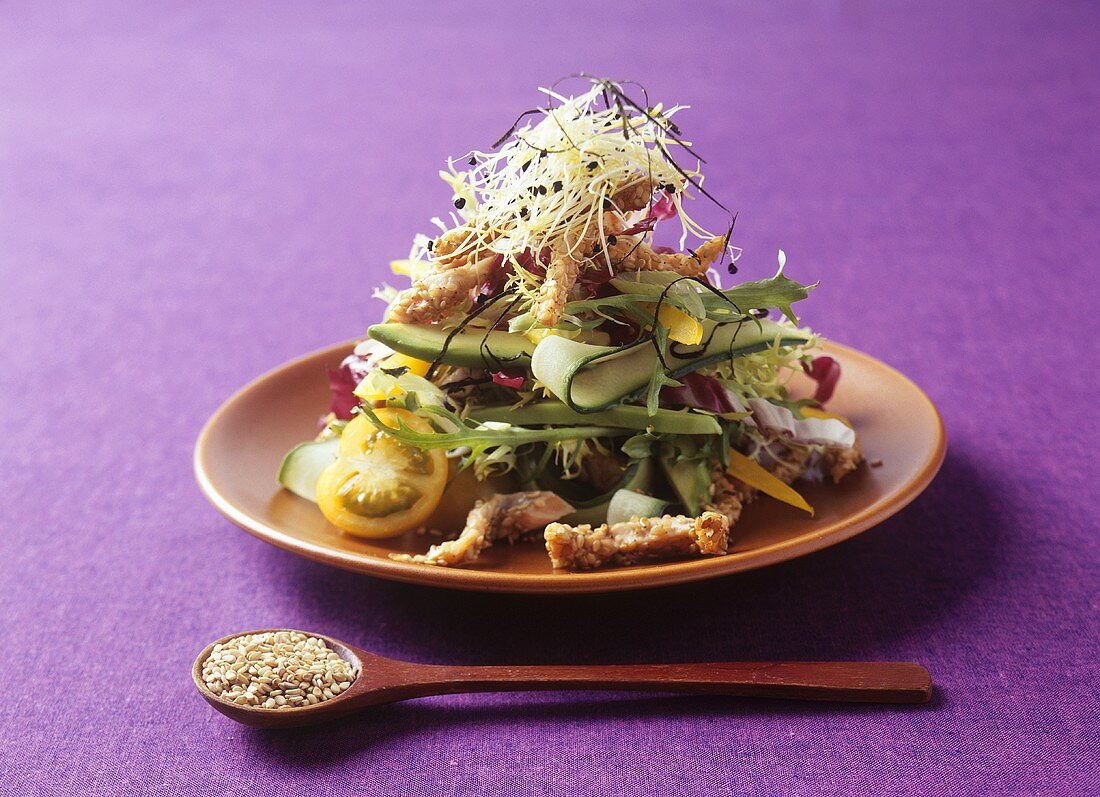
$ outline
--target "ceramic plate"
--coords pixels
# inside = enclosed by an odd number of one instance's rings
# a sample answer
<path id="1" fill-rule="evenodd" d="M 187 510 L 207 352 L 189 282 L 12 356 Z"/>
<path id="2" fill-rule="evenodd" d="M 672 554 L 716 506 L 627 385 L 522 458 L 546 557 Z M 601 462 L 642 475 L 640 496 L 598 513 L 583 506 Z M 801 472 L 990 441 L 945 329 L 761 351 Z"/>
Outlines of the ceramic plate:
<path id="1" fill-rule="evenodd" d="M 813 552 L 856 535 L 901 510 L 931 482 L 945 455 L 945 434 L 940 416 L 929 398 L 907 377 L 865 354 L 832 342 L 826 348 L 842 365 L 844 375 L 829 408 L 850 418 L 859 432 L 867 460 L 882 463 L 877 467 L 863 466 L 839 485 L 799 483 L 799 490 L 817 510 L 814 517 L 764 497 L 747 507 L 732 535 L 729 555 L 581 573 L 554 572 L 540 542 L 489 548 L 475 564 L 459 568 L 444 568 L 393 561 L 390 552 L 424 552 L 431 539 L 411 533 L 391 540 L 361 540 L 344 534 L 326 522 L 315 505 L 282 489 L 275 478 L 284 454 L 295 444 L 313 437 L 329 402 L 325 367 L 335 367 L 353 346 L 346 342 L 297 359 L 260 377 L 231 397 L 209 420 L 196 443 L 195 468 L 200 487 L 217 509 L 246 531 L 286 550 L 335 566 L 399 581 L 472 590 L 542 593 L 591 592 L 640 588 L 703 579 L 768 565 Z"/>

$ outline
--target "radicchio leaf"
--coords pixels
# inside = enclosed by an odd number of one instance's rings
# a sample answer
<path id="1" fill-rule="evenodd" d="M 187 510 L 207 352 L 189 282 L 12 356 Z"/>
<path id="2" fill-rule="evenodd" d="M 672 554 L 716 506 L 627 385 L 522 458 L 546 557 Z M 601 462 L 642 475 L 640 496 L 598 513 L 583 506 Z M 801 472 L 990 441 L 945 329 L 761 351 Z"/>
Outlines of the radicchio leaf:
<path id="1" fill-rule="evenodd" d="M 354 392 L 360 383 L 374 367 L 374 363 L 366 358 L 353 354 L 345 358 L 336 369 L 328 369 L 328 379 L 331 396 L 330 410 L 338 419 L 345 420 L 351 419 L 353 410 L 360 403 Z"/>
<path id="2" fill-rule="evenodd" d="M 746 411 L 739 401 L 718 379 L 698 373 L 691 373 L 678 378 L 682 385 L 678 387 L 665 387 L 661 389 L 660 406 L 681 406 L 697 408 L 720 414 Z"/>
<path id="3" fill-rule="evenodd" d="M 526 248 L 514 256 L 517 263 L 526 271 L 536 276 L 545 276 L 546 268 L 549 264 L 550 260 L 550 253 L 548 248 L 544 248 L 537 259 L 536 259 L 530 248 Z"/>
<path id="4" fill-rule="evenodd" d="M 651 214 L 657 222 L 673 218 L 677 215 L 677 207 L 670 194 L 664 192 L 661 197 L 652 207 Z"/>
<path id="5" fill-rule="evenodd" d="M 651 214 L 640 220 L 618 234 L 622 236 L 628 236 L 651 232 L 654 228 L 658 220 L 656 216 Z"/>
<path id="6" fill-rule="evenodd" d="M 604 264 L 597 261 L 595 267 L 584 270 L 579 275 L 577 281 L 578 283 L 591 289 L 603 285 L 607 283 L 616 276 L 615 272 Z"/>
<path id="7" fill-rule="evenodd" d="M 503 255 L 496 254 L 488 270 L 488 278 L 478 286 L 475 292 L 475 298 L 478 303 L 488 297 L 496 295 L 503 289 L 507 279 L 512 271 L 510 263 L 505 263 Z"/>
<path id="8" fill-rule="evenodd" d="M 652 232 L 658 222 L 673 218 L 677 215 L 677 207 L 670 194 L 664 193 L 652 206 L 649 214 L 618 234 L 625 236 Z M 668 249 L 669 253 L 675 250 Z"/>
<path id="9" fill-rule="evenodd" d="M 494 372 L 491 375 L 493 383 L 518 390 L 522 389 L 526 381 L 524 376 L 520 375 L 510 375 L 504 372 Z"/>
<path id="10" fill-rule="evenodd" d="M 823 406 L 832 396 L 841 375 L 841 366 L 834 358 L 826 356 L 819 356 L 813 358 L 810 364 L 803 362 L 802 367 L 806 374 L 817 383 L 813 399 Z"/>

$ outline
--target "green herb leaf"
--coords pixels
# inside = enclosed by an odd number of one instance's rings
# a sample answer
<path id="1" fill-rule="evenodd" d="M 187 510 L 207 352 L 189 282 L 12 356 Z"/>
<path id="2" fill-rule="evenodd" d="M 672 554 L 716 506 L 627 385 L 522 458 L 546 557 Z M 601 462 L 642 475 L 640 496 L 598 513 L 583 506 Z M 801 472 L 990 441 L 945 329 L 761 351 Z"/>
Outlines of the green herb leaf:
<path id="1" fill-rule="evenodd" d="M 679 387 L 683 384 L 667 374 L 664 356 L 658 356 L 648 385 L 646 403 L 647 411 L 651 416 L 656 414 L 659 407 L 660 391 L 664 386 Z M 667 351 L 668 345 L 668 329 L 660 325 L 656 325 L 653 330 L 653 344 L 659 353 Z"/>
<path id="2" fill-rule="evenodd" d="M 655 367 L 647 389 L 647 398 L 646 402 L 647 410 L 650 415 L 656 415 L 659 407 L 660 393 L 661 389 L 665 386 L 678 387 L 683 386 L 681 382 L 668 376 L 665 372 L 663 366 L 658 362 Z"/>
<path id="3" fill-rule="evenodd" d="M 641 433 L 628 438 L 621 446 L 622 452 L 632 459 L 645 459 L 651 455 L 654 442 L 659 438 L 647 433 Z"/>
<path id="4" fill-rule="evenodd" d="M 725 290 L 721 292 L 725 299 L 708 292 L 702 296 L 709 317 L 714 320 L 728 320 L 732 316 L 743 315 L 754 309 L 780 309 L 786 317 L 794 323 L 799 322 L 791 307 L 792 304 L 806 298 L 817 283 L 810 285 L 804 285 L 785 276 L 780 269 L 775 276 L 767 279 L 743 283 Z"/>
<path id="5" fill-rule="evenodd" d="M 386 426 L 377 416 L 372 408 L 363 405 L 360 410 L 380 430 L 402 442 L 423 449 L 451 449 L 466 446 L 483 451 L 496 446 L 513 447 L 529 443 L 622 436 L 629 431 L 613 427 L 581 426 L 534 429 L 493 422 L 481 423 L 463 419 L 452 411 L 440 406 L 423 406 L 418 413 L 429 420 L 438 431 L 431 433 L 418 432 L 399 422 L 398 428 Z"/>

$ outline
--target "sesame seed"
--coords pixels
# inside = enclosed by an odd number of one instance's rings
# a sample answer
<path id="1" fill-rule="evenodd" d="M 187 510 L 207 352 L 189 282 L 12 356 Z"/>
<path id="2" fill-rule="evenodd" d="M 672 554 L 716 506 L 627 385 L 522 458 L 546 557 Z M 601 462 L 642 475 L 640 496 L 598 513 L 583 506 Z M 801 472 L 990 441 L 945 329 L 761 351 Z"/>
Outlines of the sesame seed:
<path id="1" fill-rule="evenodd" d="M 319 703 L 340 695 L 358 675 L 357 670 L 320 639 L 297 632 L 280 631 L 240 636 L 216 646 L 202 666 L 203 682 L 214 695 L 238 705 L 248 705 L 272 710 Z"/>

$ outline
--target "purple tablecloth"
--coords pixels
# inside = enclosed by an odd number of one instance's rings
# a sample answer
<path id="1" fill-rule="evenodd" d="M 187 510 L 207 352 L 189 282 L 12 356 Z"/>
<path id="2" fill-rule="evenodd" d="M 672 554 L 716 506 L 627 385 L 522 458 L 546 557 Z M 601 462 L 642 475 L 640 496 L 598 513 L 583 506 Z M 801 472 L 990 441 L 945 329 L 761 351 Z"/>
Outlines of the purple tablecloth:
<path id="1" fill-rule="evenodd" d="M 173 6 L 7 3 L 0 11 L 0 524 L 0 643 L 6 695 L 0 706 L 0 788 L 13 795 L 602 794 L 1097 794 L 1098 746 L 1096 275 L 1100 236 L 1100 9 L 1087 3 L 887 4 L 825 1 L 749 8 L 716 3 L 455 4 L 404 12 L 354 5 L 191 3 Z M 645 81 L 653 96 L 694 105 L 681 124 L 710 163 L 707 186 L 737 207 L 745 275 L 769 274 L 782 246 L 793 277 L 822 280 L 803 312 L 816 327 L 911 374 L 942 408 L 951 446 L 942 474 L 914 505 L 870 533 L 805 559 L 708 583 L 628 594 L 560 598 L 465 594 L 388 583 L 306 562 L 241 533 L 205 502 L 191 476 L 192 445 L 203 420 L 242 382 L 296 355 L 361 333 L 381 309 L 367 294 L 450 197 L 435 175 L 445 156 L 488 144 L 537 99 L 534 88 L 578 69 Z M 421 661 L 491 663 L 793 659 L 916 659 L 933 671 L 938 691 L 927 707 L 883 708 L 713 699 L 553 694 L 436 698 L 395 706 L 319 730 L 257 733 L 212 712 L 193 690 L 187 668 L 208 639 L 263 625 L 322 630 L 387 655 Z"/>

